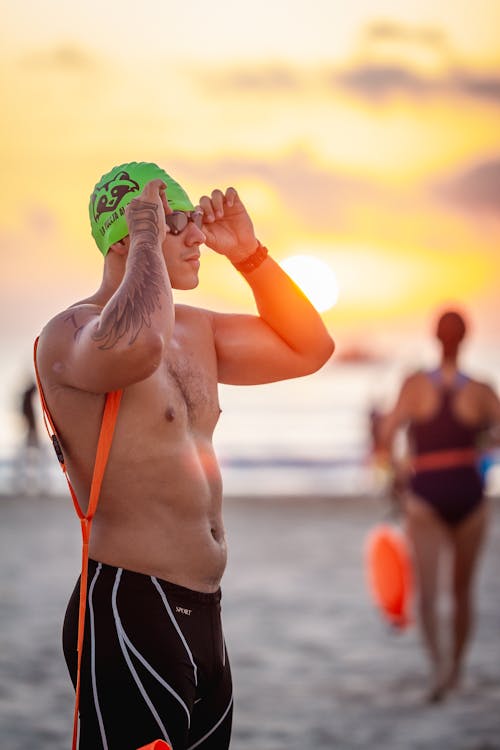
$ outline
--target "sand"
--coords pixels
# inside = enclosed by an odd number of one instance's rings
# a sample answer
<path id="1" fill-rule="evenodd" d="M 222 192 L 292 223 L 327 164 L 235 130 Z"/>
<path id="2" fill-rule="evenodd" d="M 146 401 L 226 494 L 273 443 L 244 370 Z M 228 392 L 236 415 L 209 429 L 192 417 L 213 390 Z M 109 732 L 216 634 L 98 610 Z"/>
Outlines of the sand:
<path id="1" fill-rule="evenodd" d="M 374 750 L 500 750 L 500 502 L 494 501 L 491 529 L 479 572 L 477 590 L 478 621 L 462 689 L 440 705 L 425 704 L 426 666 L 415 627 L 398 634 L 387 626 L 371 602 L 365 584 L 361 553 L 367 531 L 384 516 L 385 505 L 380 499 L 300 497 L 264 499 L 227 497 L 225 515 L 230 554 L 228 567 L 223 583 L 223 615 L 235 686 L 235 708 L 232 750 L 347 750 L 360 748 Z M 67 598 L 79 567 L 79 528 L 68 497 L 0 497 L 0 750 L 70 750 L 73 695 L 60 648 L 60 629 Z"/>

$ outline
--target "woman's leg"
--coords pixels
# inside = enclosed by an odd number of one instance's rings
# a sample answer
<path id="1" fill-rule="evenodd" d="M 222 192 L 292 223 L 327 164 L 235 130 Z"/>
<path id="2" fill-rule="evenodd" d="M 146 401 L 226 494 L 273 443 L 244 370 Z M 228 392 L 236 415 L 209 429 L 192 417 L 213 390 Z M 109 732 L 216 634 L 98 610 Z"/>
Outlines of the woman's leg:
<path id="1" fill-rule="evenodd" d="M 411 542 L 417 583 L 417 590 L 419 619 L 423 640 L 430 658 L 432 673 L 429 700 L 439 700 L 442 696 L 444 662 L 442 646 L 440 641 L 437 608 L 440 558 L 447 545 L 447 537 L 446 528 L 431 507 L 425 501 L 409 496 L 405 502 L 407 534 Z"/>
<path id="2" fill-rule="evenodd" d="M 447 681 L 447 687 L 452 688 L 456 686 L 459 680 L 463 659 L 473 626 L 474 615 L 473 602 L 473 583 L 480 552 L 483 545 L 488 517 L 488 510 L 487 503 L 483 502 L 472 514 L 452 530 L 451 536 L 453 547 L 453 644 L 451 669 Z"/>

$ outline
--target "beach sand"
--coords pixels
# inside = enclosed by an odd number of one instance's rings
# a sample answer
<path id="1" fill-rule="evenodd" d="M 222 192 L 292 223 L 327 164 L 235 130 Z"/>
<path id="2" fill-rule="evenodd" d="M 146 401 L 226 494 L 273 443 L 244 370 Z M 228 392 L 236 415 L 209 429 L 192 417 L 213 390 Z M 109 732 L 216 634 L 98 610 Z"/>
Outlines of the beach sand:
<path id="1" fill-rule="evenodd" d="M 363 546 L 367 532 L 383 517 L 387 505 L 380 499 L 301 497 L 271 498 L 226 498 L 225 517 L 230 555 L 223 583 L 223 616 L 235 687 L 235 708 L 232 750 L 357 750 L 500 750 L 500 501 L 492 502 L 492 524 L 478 576 L 477 595 L 478 620 L 462 689 L 437 706 L 425 704 L 426 667 L 415 626 L 398 633 L 388 627 L 372 604 L 364 581 Z M 6 497 L 0 497 L 0 750 L 70 750 L 73 694 L 62 656 L 60 634 L 66 601 L 77 577 L 80 561 L 80 531 L 69 497 Z"/>

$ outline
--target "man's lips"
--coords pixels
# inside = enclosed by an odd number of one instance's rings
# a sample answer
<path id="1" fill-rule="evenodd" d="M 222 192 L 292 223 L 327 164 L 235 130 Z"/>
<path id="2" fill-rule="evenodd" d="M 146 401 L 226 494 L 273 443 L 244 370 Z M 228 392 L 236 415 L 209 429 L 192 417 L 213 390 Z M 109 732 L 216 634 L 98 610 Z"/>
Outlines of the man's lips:
<path id="1" fill-rule="evenodd" d="M 183 258 L 184 262 L 190 263 L 192 265 L 198 269 L 200 265 L 200 252 L 196 251 L 187 256 Z"/>

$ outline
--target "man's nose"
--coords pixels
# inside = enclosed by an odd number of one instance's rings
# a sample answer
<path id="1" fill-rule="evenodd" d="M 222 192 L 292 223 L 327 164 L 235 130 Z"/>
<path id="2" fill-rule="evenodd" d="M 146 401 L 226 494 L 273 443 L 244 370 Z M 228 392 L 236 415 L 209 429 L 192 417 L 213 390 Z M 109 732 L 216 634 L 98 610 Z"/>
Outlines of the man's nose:
<path id="1" fill-rule="evenodd" d="M 187 234 L 187 244 L 200 244 L 206 242 L 206 236 L 202 230 L 195 223 L 190 221 L 186 230 Z"/>

